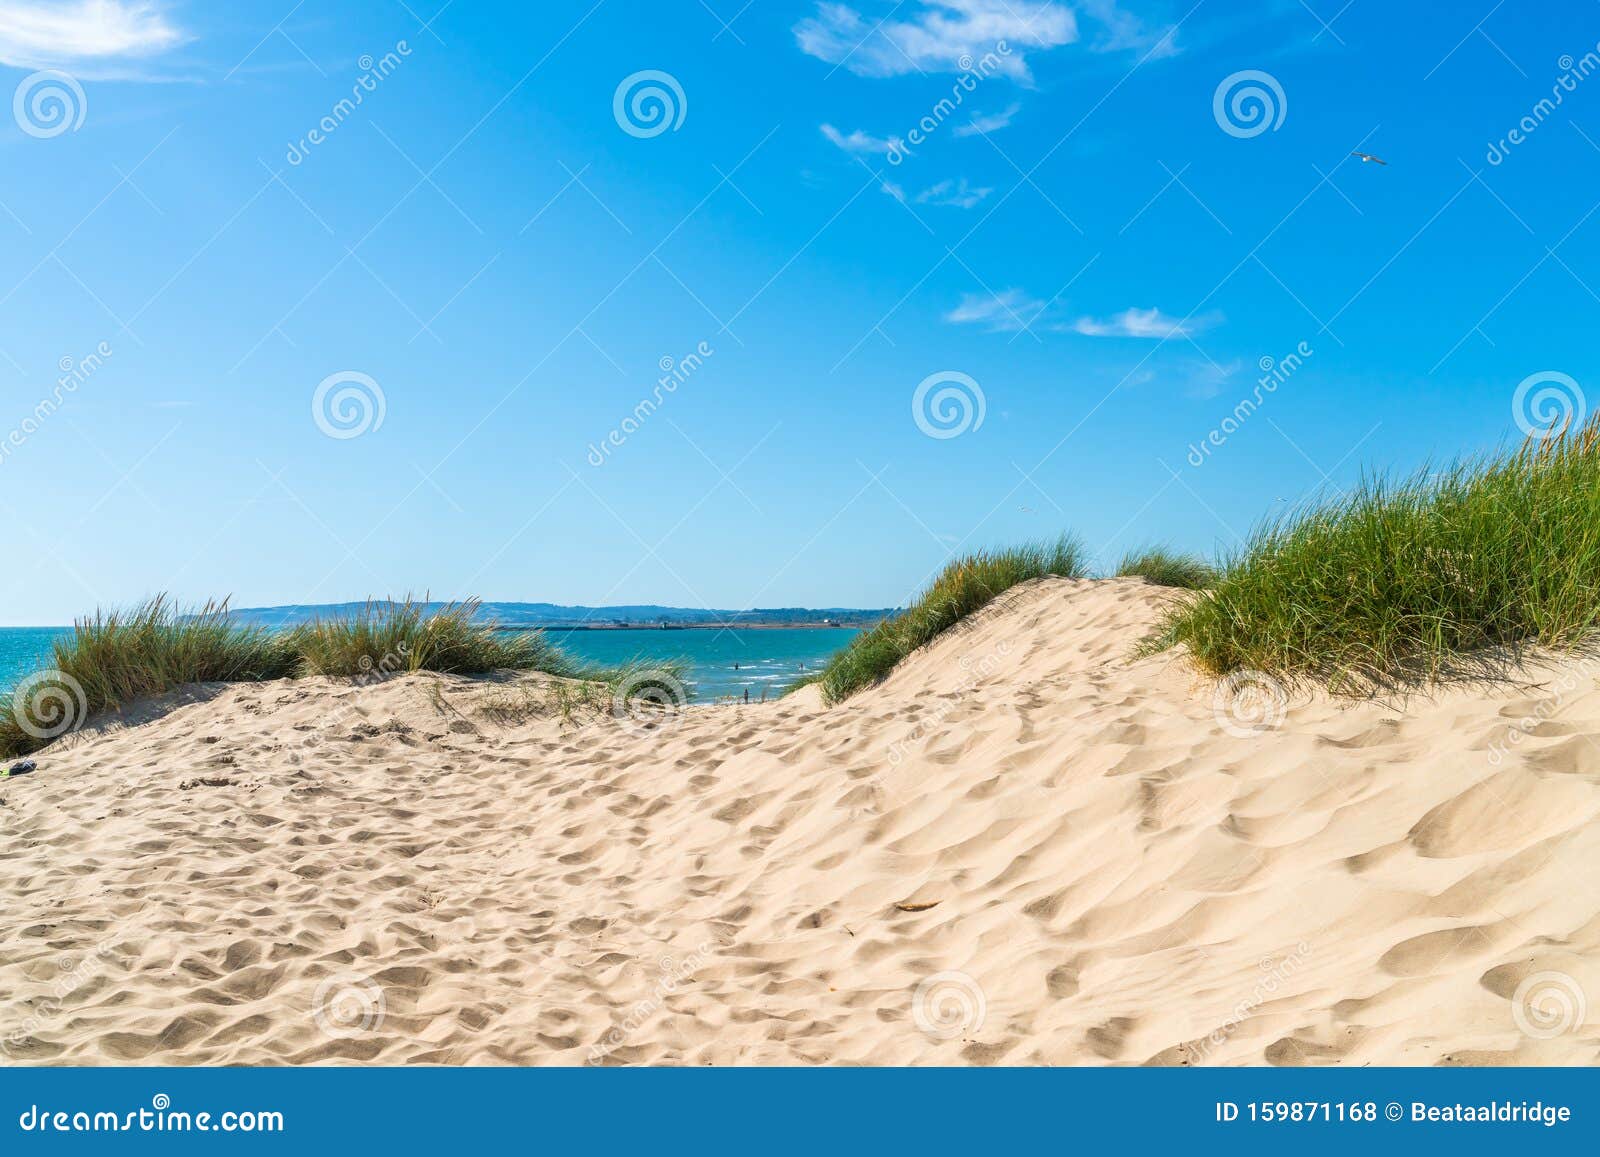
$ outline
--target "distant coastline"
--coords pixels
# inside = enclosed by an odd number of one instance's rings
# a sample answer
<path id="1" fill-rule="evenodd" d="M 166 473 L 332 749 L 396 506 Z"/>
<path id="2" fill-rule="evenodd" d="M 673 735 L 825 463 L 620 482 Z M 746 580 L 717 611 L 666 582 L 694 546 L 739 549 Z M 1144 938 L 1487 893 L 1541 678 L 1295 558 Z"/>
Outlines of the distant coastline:
<path id="1" fill-rule="evenodd" d="M 486 601 L 477 606 L 475 620 L 492 623 L 505 630 L 568 630 L 781 629 L 866 629 L 897 613 L 897 608 L 801 607 L 756 608 L 741 610 L 722 608 L 688 608 L 646 604 L 599 607 L 520 602 Z M 389 600 L 312 605 L 306 604 L 230 609 L 230 616 L 237 622 L 271 628 L 288 628 L 326 618 L 345 618 L 399 605 Z M 435 613 L 449 604 L 424 600 L 419 605 L 424 613 Z"/>
<path id="2" fill-rule="evenodd" d="M 695 630 L 834 630 L 857 631 L 874 625 L 879 619 L 854 621 L 742 622 L 615 623 L 594 623 L 574 624 L 546 623 L 502 625 L 501 629 L 512 631 L 542 630 L 547 631 L 616 631 L 639 630 L 664 631 Z"/>

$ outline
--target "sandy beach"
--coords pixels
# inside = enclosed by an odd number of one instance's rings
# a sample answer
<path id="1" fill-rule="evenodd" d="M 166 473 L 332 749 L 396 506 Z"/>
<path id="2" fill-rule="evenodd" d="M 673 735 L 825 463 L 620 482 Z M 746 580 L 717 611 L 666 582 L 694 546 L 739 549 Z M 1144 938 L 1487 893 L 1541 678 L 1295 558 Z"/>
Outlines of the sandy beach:
<path id="1" fill-rule="evenodd" d="M 1600 1060 L 1600 950 L 1600 899 L 1591 884 L 1600 849 L 1600 668 L 1572 658 L 1531 666 L 1516 683 L 1452 687 L 1397 703 L 1291 696 L 1281 715 L 1244 719 L 1176 654 L 1129 658 L 1174 592 L 1136 580 L 1043 579 L 1020 587 L 900 666 L 884 684 L 827 708 L 814 688 L 765 706 L 691 708 L 672 720 L 572 719 L 539 708 L 541 675 L 489 681 L 419 673 L 364 687 L 323 679 L 191 688 L 46 748 L 34 774 L 0 783 L 0 983 L 7 995 L 0 1031 L 8 1061 L 47 1064 L 316 1064 L 1369 1065 L 1593 1064 Z"/>

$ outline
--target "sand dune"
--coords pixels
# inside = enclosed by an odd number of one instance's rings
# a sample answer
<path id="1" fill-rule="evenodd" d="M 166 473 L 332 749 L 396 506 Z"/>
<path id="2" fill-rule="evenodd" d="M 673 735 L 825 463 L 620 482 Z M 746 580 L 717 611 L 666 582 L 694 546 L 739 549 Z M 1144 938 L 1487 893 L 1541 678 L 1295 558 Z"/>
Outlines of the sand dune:
<path id="1" fill-rule="evenodd" d="M 321 680 L 204 688 L 43 752 L 36 775 L 0 783 L 0 1040 L 9 1059 L 26 1063 L 1337 1064 L 1593 1064 L 1600 1060 L 1600 665 L 1568 659 L 1529 669 L 1517 685 L 1458 687 L 1398 704 L 1298 697 L 1259 720 L 1248 687 L 1235 707 L 1173 657 L 1129 659 L 1170 593 L 1136 580 L 1033 582 L 901 666 L 887 683 L 829 709 L 810 690 L 776 705 L 695 709 L 651 729 L 608 718 L 576 725 L 542 710 L 539 686 L 411 675 L 361 689 Z"/>

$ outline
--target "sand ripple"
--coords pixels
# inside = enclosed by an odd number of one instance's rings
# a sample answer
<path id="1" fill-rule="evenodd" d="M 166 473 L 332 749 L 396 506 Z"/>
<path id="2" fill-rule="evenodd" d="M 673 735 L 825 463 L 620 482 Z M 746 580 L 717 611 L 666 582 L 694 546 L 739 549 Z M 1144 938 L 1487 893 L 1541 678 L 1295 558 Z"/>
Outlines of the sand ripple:
<path id="1" fill-rule="evenodd" d="M 642 731 L 610 718 L 573 726 L 545 708 L 541 687 L 413 675 L 363 689 L 326 681 L 199 688 L 42 754 L 38 774 L 0 783 L 0 1048 L 20 1063 L 1359 1064 L 1595 1063 L 1600 1060 L 1600 699 L 1593 668 L 1571 659 L 1532 670 L 1519 686 L 1457 688 L 1402 704 L 1291 699 L 1266 731 L 1244 728 L 1173 658 L 1128 659 L 1169 594 L 1136 580 L 1033 583 L 906 664 L 885 685 L 829 710 L 808 692 L 776 705 L 696 709 L 675 723 Z"/>

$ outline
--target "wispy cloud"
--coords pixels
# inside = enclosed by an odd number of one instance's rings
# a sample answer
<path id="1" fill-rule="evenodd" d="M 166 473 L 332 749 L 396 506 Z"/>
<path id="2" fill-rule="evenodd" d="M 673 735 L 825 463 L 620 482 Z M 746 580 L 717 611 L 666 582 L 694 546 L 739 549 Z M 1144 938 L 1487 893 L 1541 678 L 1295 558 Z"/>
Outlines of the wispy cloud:
<path id="1" fill-rule="evenodd" d="M 972 209 L 994 191 L 992 187 L 971 187 L 966 178 L 962 177 L 959 182 L 949 179 L 940 182 L 918 194 L 915 200 L 919 203 L 929 203 L 939 206 L 956 207 L 964 209 Z"/>
<path id="2" fill-rule="evenodd" d="M 824 123 L 820 127 L 823 136 L 840 149 L 852 153 L 887 154 L 895 143 L 892 139 L 874 137 L 858 129 L 846 135 L 832 125 Z"/>
<path id="3" fill-rule="evenodd" d="M 1022 106 L 1018 103 L 1013 103 L 1001 112 L 990 114 L 975 114 L 969 122 L 957 126 L 953 131 L 954 135 L 960 137 L 992 133 L 1008 127 Z"/>
<path id="4" fill-rule="evenodd" d="M 1235 358 L 1224 363 L 1195 359 L 1186 363 L 1186 393 L 1195 398 L 1210 398 L 1216 396 L 1240 371 L 1244 365 L 1242 359 Z"/>
<path id="5" fill-rule="evenodd" d="M 1155 59 L 1173 56 L 1179 52 L 1176 26 L 1148 27 L 1141 18 L 1111 0 L 1078 0 L 1080 8 L 1094 22 L 1100 26 L 1100 34 L 1090 42 L 1091 50 L 1099 52 L 1135 51 Z"/>
<path id="6" fill-rule="evenodd" d="M 960 324 L 982 324 L 992 332 L 1013 332 L 1026 328 L 1078 334 L 1094 337 L 1116 337 L 1155 340 L 1191 337 L 1218 324 L 1224 319 L 1219 312 L 1184 318 L 1173 318 L 1156 309 L 1131 308 L 1104 318 L 1081 316 L 1074 320 L 1063 319 L 1054 299 L 1048 302 L 1040 301 L 1021 289 L 1009 288 L 1001 292 L 989 294 L 965 294 L 957 307 L 944 315 L 944 321 Z"/>
<path id="7" fill-rule="evenodd" d="M 996 294 L 965 294 L 957 307 L 944 315 L 945 321 L 957 324 L 977 324 L 985 326 L 989 332 L 1016 332 L 1032 324 L 1046 304 L 1031 297 L 1020 289 L 1011 288 Z"/>
<path id="8" fill-rule="evenodd" d="M 880 186 L 881 191 L 903 204 L 907 203 L 907 196 L 903 187 L 893 182 L 885 180 Z"/>
<path id="9" fill-rule="evenodd" d="M 1198 318 L 1178 319 L 1167 316 L 1158 309 L 1131 308 L 1107 318 L 1081 317 L 1070 326 L 1071 330 L 1080 334 L 1097 337 L 1124 337 L 1146 339 L 1165 339 L 1190 336 L 1209 328 L 1222 319 L 1215 315 Z"/>
<path id="10" fill-rule="evenodd" d="M 843 3 L 819 2 L 816 15 L 798 22 L 793 31 L 803 52 L 863 76 L 884 77 L 916 72 L 964 72 L 962 57 L 980 57 L 995 50 L 998 42 L 1005 40 L 1012 50 L 1002 58 L 999 71 L 1019 81 L 1029 80 L 1026 52 L 1046 50 L 1077 41 L 1079 33 L 1073 10 L 1054 0 L 919 0 L 903 19 L 886 17 L 876 21 Z"/>
<path id="11" fill-rule="evenodd" d="M 153 56 L 186 42 L 188 36 L 170 21 L 163 7 L 152 0 L 68 0 L 56 3 L 42 3 L 37 0 L 0 0 L 0 64 L 18 68 L 61 68 L 83 75 L 104 74 L 113 63 Z"/>

